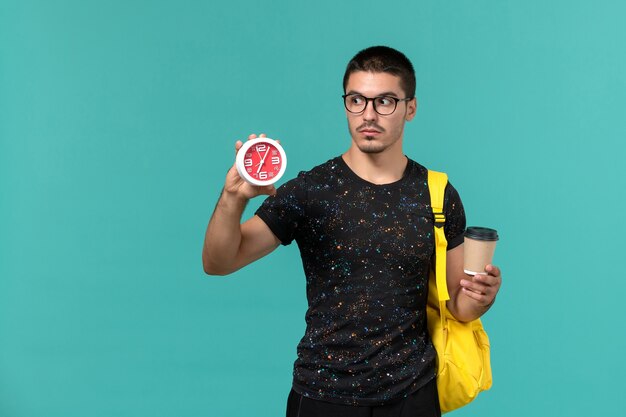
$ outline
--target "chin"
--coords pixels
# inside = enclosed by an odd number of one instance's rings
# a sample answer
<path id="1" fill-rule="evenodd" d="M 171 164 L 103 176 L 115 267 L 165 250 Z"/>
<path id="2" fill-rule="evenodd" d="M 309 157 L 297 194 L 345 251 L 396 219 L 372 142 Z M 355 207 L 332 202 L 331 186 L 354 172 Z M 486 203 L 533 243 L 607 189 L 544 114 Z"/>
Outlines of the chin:
<path id="1" fill-rule="evenodd" d="M 358 147 L 361 152 L 369 154 L 375 154 L 383 152 L 386 148 L 386 147 L 380 145 L 375 143 L 367 142 L 366 143 L 359 146 Z"/>

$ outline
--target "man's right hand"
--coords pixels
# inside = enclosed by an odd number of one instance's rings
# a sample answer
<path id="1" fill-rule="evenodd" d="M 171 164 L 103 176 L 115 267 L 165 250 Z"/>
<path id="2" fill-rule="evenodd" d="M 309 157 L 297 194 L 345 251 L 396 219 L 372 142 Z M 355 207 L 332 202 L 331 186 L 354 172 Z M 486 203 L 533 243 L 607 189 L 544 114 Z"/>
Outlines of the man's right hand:
<path id="1" fill-rule="evenodd" d="M 210 275 L 227 275 L 273 251 L 281 243 L 262 219 L 255 215 L 245 222 L 240 224 L 241 217 L 249 199 L 261 195 L 272 195 L 276 193 L 275 186 L 257 186 L 247 183 L 240 176 L 234 163 L 227 174 L 223 192 L 210 219 L 205 236 L 202 255 L 204 271 Z M 237 140 L 234 150 L 239 151 L 243 143 Z M 257 135 L 251 134 L 248 139 L 255 139 Z"/>
<path id="2" fill-rule="evenodd" d="M 235 164 L 228 170 L 223 192 L 233 197 L 247 201 L 259 195 L 273 195 L 276 193 L 276 189 L 274 185 L 264 186 L 257 186 L 249 183 L 242 179 L 238 172 Z M 235 145 L 236 154 L 243 145 L 243 141 L 237 141 Z M 248 140 L 257 138 L 257 134 L 250 134 Z M 258 137 L 266 137 L 266 134 L 262 134 Z"/>

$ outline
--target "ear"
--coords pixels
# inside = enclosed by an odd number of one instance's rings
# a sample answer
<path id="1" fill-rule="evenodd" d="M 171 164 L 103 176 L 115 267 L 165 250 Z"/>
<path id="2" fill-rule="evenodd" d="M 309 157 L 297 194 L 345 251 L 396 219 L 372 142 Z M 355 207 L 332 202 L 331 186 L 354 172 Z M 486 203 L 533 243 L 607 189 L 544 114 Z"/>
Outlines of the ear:
<path id="1" fill-rule="evenodd" d="M 415 116 L 417 110 L 418 104 L 416 97 L 413 98 L 413 99 L 407 102 L 407 111 L 405 116 L 405 120 L 407 121 L 411 121 Z"/>

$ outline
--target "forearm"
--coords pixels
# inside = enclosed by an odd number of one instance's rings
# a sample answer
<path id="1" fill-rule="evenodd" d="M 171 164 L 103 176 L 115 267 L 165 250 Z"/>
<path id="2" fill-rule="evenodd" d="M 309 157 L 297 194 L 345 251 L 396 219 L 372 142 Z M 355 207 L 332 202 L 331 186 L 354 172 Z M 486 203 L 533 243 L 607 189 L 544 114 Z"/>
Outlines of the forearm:
<path id="1" fill-rule="evenodd" d="M 487 275 L 480 275 L 472 276 L 465 274 L 463 265 L 464 259 L 464 245 L 462 244 L 448 251 L 447 256 L 447 283 L 450 299 L 447 303 L 447 307 L 451 314 L 457 319 L 464 322 L 475 320 L 483 315 L 491 306 L 494 302 L 501 283 L 500 271 L 497 267 L 490 265 L 486 266 Z"/>
<path id="2" fill-rule="evenodd" d="M 223 190 L 209 222 L 205 235 L 202 257 L 204 269 L 207 274 L 214 275 L 224 275 L 234 271 L 237 258 L 242 239 L 241 226 L 241 217 L 247 204 L 248 200 L 232 193 Z"/>
<path id="3" fill-rule="evenodd" d="M 464 322 L 468 322 L 479 318 L 488 311 L 495 302 L 495 297 L 486 305 L 467 295 L 461 288 L 456 295 L 451 294 L 451 298 L 446 305 L 451 314 L 458 320 Z"/>

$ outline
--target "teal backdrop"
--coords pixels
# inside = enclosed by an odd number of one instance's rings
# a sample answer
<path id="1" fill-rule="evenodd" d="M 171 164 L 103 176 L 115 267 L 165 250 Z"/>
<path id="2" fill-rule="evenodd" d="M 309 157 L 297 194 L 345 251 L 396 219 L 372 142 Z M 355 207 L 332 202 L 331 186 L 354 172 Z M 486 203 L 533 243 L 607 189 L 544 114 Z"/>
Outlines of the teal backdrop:
<path id="1" fill-rule="evenodd" d="M 505 271 L 499 300 L 483 320 L 491 338 L 494 386 L 455 416 L 556 416 L 619 415 L 622 411 L 625 339 L 623 250 L 626 173 L 624 167 L 626 64 L 624 19 L 626 3 L 617 0 L 433 1 L 186 1 L 0 0 L 0 417 L 168 416 L 264 417 L 283 416 L 297 344 L 304 331 L 304 279 L 296 246 L 286 247 L 228 277 L 206 277 L 201 267 L 201 250 L 205 228 L 234 157 L 234 141 L 256 131 L 281 140 L 289 156 L 287 179 L 347 150 L 350 140 L 340 97 L 342 75 L 348 59 L 363 47 L 384 43 L 404 51 L 416 64 L 419 111 L 405 133 L 405 154 L 431 168 L 446 171 L 463 198 L 470 224 L 492 226 L 501 232 L 495 261 Z M 249 204 L 246 217 L 263 201 L 260 197 Z"/>

